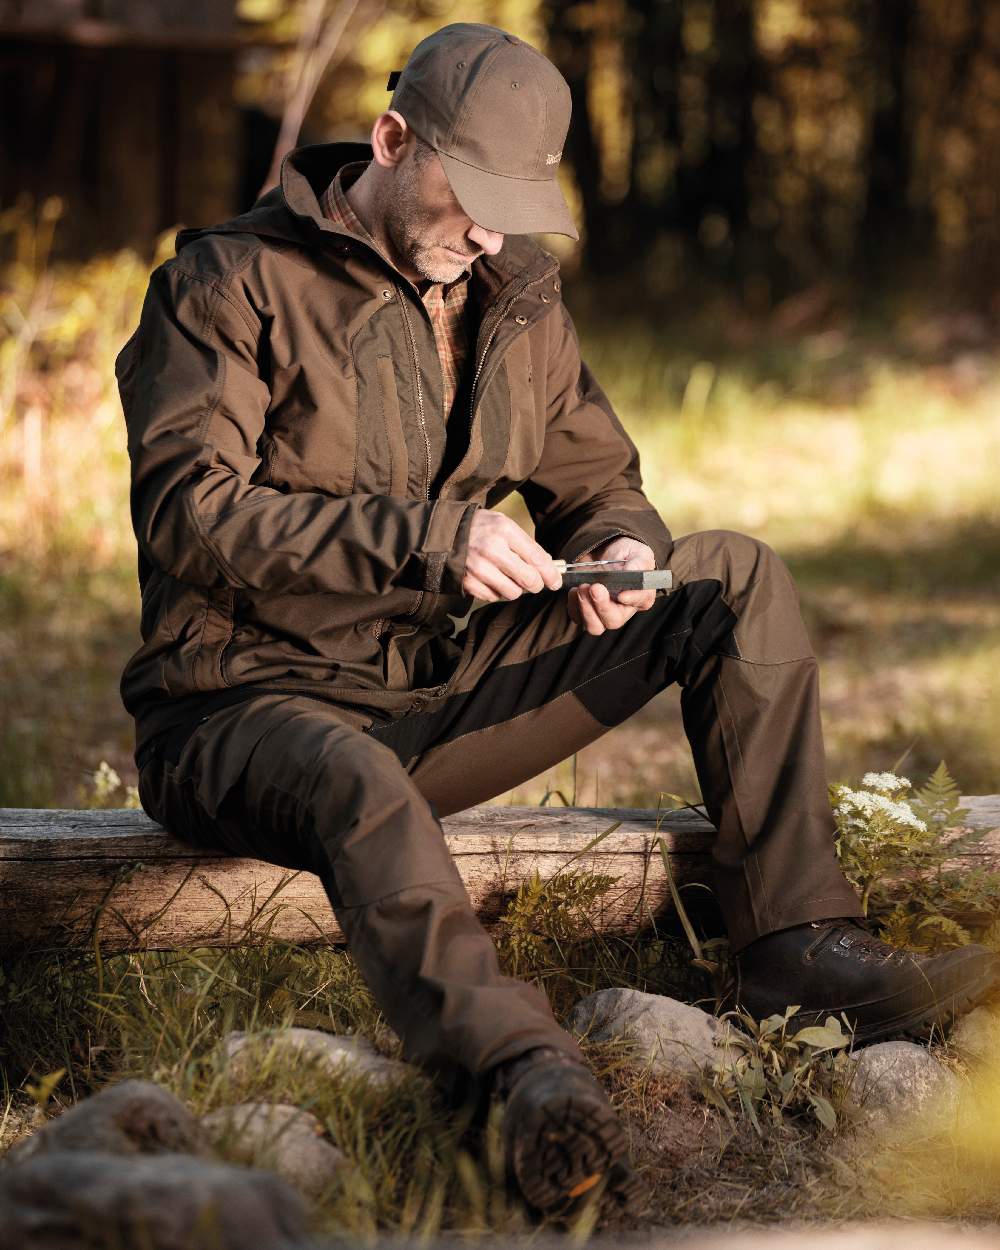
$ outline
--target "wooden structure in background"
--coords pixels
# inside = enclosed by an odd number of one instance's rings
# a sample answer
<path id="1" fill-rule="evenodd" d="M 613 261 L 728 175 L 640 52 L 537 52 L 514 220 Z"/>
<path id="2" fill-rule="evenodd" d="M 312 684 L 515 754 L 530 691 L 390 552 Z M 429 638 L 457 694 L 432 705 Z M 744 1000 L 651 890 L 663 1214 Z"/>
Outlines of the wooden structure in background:
<path id="1" fill-rule="evenodd" d="M 233 0 L 0 0 L 0 208 L 29 195 L 37 207 L 47 195 L 62 196 L 67 210 L 56 234 L 56 256 L 85 258 L 95 251 L 131 246 L 147 252 L 156 234 L 177 224 L 210 224 L 239 212 L 238 185 L 242 155 L 241 119 L 234 92 L 238 50 L 260 41 L 237 29 Z"/>
<path id="2" fill-rule="evenodd" d="M 268 936 L 304 944 L 337 942 L 343 940 L 318 877 L 253 860 L 207 855 L 170 836 L 139 810 L 0 809 L 0 953 L 20 949 L 83 949 L 98 942 L 103 952 L 195 946 L 227 946 Z M 444 819 L 445 836 L 480 918 L 493 924 L 522 882 L 536 869 L 546 881 L 561 871 L 581 869 L 614 877 L 616 883 L 598 901 L 589 918 L 597 932 L 636 932 L 671 910 L 670 893 L 659 842 L 662 836 L 668 849 L 672 875 L 678 885 L 711 881 L 709 850 L 715 830 L 698 812 L 501 806 L 483 805 Z M 1000 796 L 962 797 L 972 826 L 992 830 L 968 854 L 969 862 L 996 867 L 1000 852 Z"/>

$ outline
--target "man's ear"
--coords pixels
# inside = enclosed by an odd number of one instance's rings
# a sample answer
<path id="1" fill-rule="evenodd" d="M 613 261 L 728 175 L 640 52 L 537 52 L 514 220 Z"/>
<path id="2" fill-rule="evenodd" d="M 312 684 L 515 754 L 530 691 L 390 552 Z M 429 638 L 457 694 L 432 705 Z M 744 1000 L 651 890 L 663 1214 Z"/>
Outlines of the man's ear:
<path id="1" fill-rule="evenodd" d="M 413 147 L 416 140 L 415 132 L 411 129 L 403 116 L 395 110 L 389 110 L 379 115 L 374 122 L 371 134 L 371 141 L 375 162 L 382 167 L 389 168 L 399 165 Z"/>

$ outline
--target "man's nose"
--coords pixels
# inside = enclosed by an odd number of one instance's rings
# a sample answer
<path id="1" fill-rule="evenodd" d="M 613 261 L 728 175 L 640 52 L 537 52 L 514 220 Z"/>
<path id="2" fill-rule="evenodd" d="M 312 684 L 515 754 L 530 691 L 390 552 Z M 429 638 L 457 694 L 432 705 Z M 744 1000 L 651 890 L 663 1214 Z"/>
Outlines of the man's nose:
<path id="1" fill-rule="evenodd" d="M 491 231 L 474 223 L 467 233 L 467 238 L 480 247 L 485 254 L 494 255 L 501 249 L 504 239 L 504 234 Z"/>

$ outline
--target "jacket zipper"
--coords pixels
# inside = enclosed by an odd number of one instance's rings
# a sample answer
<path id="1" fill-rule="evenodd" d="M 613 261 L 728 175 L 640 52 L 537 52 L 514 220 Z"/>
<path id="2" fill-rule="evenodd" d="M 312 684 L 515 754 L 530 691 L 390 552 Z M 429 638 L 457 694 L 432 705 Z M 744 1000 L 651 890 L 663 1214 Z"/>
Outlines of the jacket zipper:
<path id="1" fill-rule="evenodd" d="M 405 298 L 398 284 L 394 282 L 393 286 L 401 309 L 414 371 L 418 418 L 424 443 L 425 461 L 424 498 L 429 501 L 430 457 L 429 439 L 426 427 L 418 358 Z M 525 283 L 512 294 L 494 319 L 476 366 L 470 393 L 469 424 L 470 435 L 474 415 L 477 386 L 492 342 L 501 323 L 515 302 L 529 290 L 545 281 L 558 270 L 556 266 L 532 281 Z M 426 592 L 420 591 L 420 597 L 415 605 L 404 615 L 413 615 L 418 612 L 424 600 Z M 384 627 L 380 625 L 375 636 L 379 639 Z M 442 495 L 447 484 L 443 483 Z"/>
<path id="2" fill-rule="evenodd" d="M 413 335 L 405 298 L 398 285 L 394 281 L 393 285 L 402 314 L 414 372 L 415 388 L 419 423 L 424 443 L 425 457 L 425 472 L 423 492 L 424 499 L 429 502 L 430 460 L 430 445 L 426 426 L 420 375 L 419 360 Z M 415 605 L 404 614 L 411 616 L 418 613 L 424 601 L 426 592 L 420 589 Z M 381 625 L 375 637 L 380 639 L 385 626 Z"/>
<path id="3" fill-rule="evenodd" d="M 404 296 L 398 285 L 394 283 L 394 289 L 402 313 L 414 371 L 418 418 L 424 443 L 425 459 L 424 499 L 429 500 L 430 454 L 429 438 L 426 427 L 418 356 Z"/>

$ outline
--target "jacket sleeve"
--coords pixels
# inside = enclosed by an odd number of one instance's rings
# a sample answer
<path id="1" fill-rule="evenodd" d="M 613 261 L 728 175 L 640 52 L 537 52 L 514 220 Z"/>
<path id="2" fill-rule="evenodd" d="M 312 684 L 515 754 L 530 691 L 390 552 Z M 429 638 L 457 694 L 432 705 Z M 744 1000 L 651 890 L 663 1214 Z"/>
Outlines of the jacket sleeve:
<path id="1" fill-rule="evenodd" d="M 126 421 L 131 465 L 131 513 L 140 550 L 149 561 L 176 578 L 197 586 L 297 593 L 348 591 L 355 594 L 380 594 L 395 586 L 460 594 L 469 525 L 476 505 L 461 501 L 421 501 L 366 494 L 335 497 L 321 491 L 282 492 L 250 480 L 261 461 L 257 449 L 271 396 L 257 363 L 263 328 L 248 303 L 216 282 L 168 262 L 152 273 L 137 329 L 116 359 L 116 372 Z"/>
<path id="2" fill-rule="evenodd" d="M 555 556 L 575 561 L 609 539 L 622 535 L 638 539 L 652 548 L 658 567 L 663 567 L 673 550 L 671 533 L 642 491 L 638 452 L 589 368 L 581 359 L 576 331 L 567 310 L 561 305 L 552 313 L 553 339 L 549 346 L 546 383 L 547 425 L 541 460 L 520 490 L 535 523 L 536 540 Z"/>

